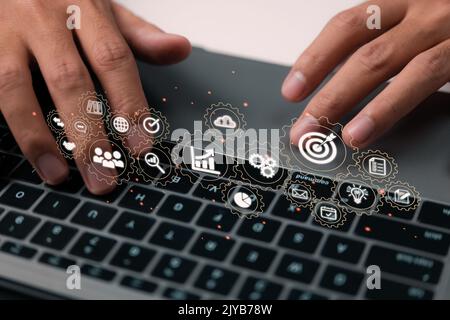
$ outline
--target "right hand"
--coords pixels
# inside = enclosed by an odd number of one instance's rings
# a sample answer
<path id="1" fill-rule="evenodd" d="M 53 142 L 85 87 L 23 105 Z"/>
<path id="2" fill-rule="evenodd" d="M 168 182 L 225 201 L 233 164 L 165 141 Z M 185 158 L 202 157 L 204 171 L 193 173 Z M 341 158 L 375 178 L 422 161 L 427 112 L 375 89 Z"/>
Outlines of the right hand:
<path id="1" fill-rule="evenodd" d="M 40 69 L 57 110 L 64 114 L 70 114 L 78 111 L 78 99 L 84 92 L 95 91 L 94 85 L 82 56 L 84 56 L 107 93 L 113 111 L 122 111 L 132 115 L 139 107 L 148 106 L 140 81 L 137 67 L 132 52 L 153 63 L 162 64 L 174 63 L 184 59 L 190 52 L 191 46 L 185 38 L 165 33 L 156 27 L 139 18 L 123 7 L 108 0 L 2 0 L 0 7 L 0 109 L 21 150 L 45 182 L 52 185 L 64 182 L 69 173 L 68 165 L 57 148 L 56 143 L 45 121 L 33 89 L 30 64 L 36 63 Z M 112 190 L 114 186 L 99 181 L 95 175 L 90 174 L 86 165 L 81 161 L 76 161 L 81 174 L 89 191 L 95 194 L 103 194 Z M 81 9 L 81 29 L 72 31 L 67 28 L 66 23 L 68 16 L 66 11 L 69 5 L 78 5 Z"/>

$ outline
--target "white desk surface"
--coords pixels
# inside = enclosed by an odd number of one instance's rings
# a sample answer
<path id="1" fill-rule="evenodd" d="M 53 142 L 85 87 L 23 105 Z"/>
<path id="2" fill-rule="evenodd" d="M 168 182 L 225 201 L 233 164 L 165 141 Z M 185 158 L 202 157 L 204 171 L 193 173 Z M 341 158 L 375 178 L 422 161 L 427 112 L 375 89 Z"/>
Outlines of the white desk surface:
<path id="1" fill-rule="evenodd" d="M 332 16 L 342 10 L 361 3 L 361 0 L 196 0 L 115 0 L 127 7 L 140 16 L 157 25 L 167 32 L 176 33 L 186 36 L 193 45 L 217 52 L 285 65 L 291 65 L 302 51 L 306 48 Z M 446 85 L 446 91 L 450 91 L 450 85 Z"/>

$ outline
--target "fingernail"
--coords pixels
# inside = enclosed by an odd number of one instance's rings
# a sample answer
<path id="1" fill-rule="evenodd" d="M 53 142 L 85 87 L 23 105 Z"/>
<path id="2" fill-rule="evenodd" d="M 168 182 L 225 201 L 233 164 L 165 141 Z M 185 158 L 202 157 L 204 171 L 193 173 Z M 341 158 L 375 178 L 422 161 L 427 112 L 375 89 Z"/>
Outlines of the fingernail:
<path id="1" fill-rule="evenodd" d="M 46 183 L 53 184 L 57 184 L 62 182 L 66 179 L 68 174 L 68 170 L 67 165 L 56 156 L 51 153 L 46 153 L 37 158 L 35 165 L 38 172 L 41 177 Z"/>
<path id="2" fill-rule="evenodd" d="M 107 183 L 103 181 L 102 181 L 94 174 L 90 172 L 88 171 L 90 170 L 85 170 L 82 175 L 87 187 L 92 194 L 99 195 L 103 195 L 111 192 L 117 187 L 114 183 L 114 178 L 112 177 L 107 179 L 107 180 L 112 183 Z M 111 172 L 111 176 L 115 173 Z"/>
<path id="3" fill-rule="evenodd" d="M 347 133 L 353 141 L 360 145 L 365 143 L 371 136 L 374 132 L 375 128 L 375 124 L 371 117 L 365 115 L 361 115 L 356 118 L 348 124 L 346 129 Z"/>
<path id="4" fill-rule="evenodd" d="M 297 144 L 301 136 L 306 133 L 312 131 L 317 130 L 317 126 L 319 125 L 319 121 L 313 116 L 310 114 L 304 114 L 294 125 L 291 130 L 290 136 L 291 138 L 291 142 L 295 144 Z"/>
<path id="5" fill-rule="evenodd" d="M 304 92 L 306 83 L 306 79 L 304 75 L 300 71 L 296 70 L 292 70 L 288 75 L 283 84 L 282 88 L 282 92 L 283 96 L 290 100 L 299 100 L 302 96 Z"/>

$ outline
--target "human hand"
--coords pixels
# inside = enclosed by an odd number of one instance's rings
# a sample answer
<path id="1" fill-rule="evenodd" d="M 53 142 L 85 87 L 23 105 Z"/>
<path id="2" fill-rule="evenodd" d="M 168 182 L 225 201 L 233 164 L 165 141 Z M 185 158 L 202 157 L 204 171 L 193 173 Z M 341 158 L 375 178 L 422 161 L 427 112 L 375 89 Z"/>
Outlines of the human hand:
<path id="1" fill-rule="evenodd" d="M 96 90 L 83 58 L 84 56 L 107 93 L 113 113 L 119 111 L 131 114 L 140 107 L 148 105 L 141 85 L 132 50 L 140 57 L 157 64 L 165 64 L 177 62 L 184 59 L 190 52 L 191 46 L 185 38 L 165 33 L 156 27 L 139 18 L 123 7 L 108 0 L 22 0 L 2 0 L 0 7 L 0 99 L 1 110 L 22 152 L 36 169 L 41 178 L 48 184 L 58 184 L 65 180 L 69 172 L 67 163 L 58 150 L 54 139 L 45 121 L 33 89 L 29 64 L 36 63 L 40 69 L 58 111 L 67 115 L 77 113 L 78 100 L 83 93 Z M 110 192 L 113 186 L 99 181 L 88 170 L 88 166 L 77 160 L 77 165 L 88 189 L 96 195 Z M 81 10 L 81 29 L 69 30 L 66 24 L 68 18 L 67 9 L 71 5 L 77 5 Z"/>
<path id="2" fill-rule="evenodd" d="M 346 125 L 343 131 L 343 140 L 349 145 L 364 147 L 372 143 L 403 117 L 410 112 L 423 100 L 450 80 L 450 0 L 376 0 L 367 2 L 338 14 L 330 21 L 314 41 L 297 60 L 283 84 L 282 93 L 287 100 L 300 101 L 309 95 L 337 65 L 348 59 L 326 85 L 313 97 L 300 117 L 291 129 L 290 137 L 293 143 L 297 143 L 302 135 L 317 123 L 317 119 L 323 116 L 335 123 L 380 84 L 392 77 L 397 77 Z M 369 15 L 367 9 L 369 5 L 378 5 L 381 10 L 381 30 L 371 30 L 365 25 Z"/>

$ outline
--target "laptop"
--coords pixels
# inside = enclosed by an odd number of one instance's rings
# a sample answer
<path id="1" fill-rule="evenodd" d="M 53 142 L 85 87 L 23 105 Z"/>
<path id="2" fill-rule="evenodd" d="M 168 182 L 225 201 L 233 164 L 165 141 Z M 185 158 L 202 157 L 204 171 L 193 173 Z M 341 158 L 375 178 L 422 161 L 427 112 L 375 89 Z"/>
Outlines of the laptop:
<path id="1" fill-rule="evenodd" d="M 398 164 L 398 180 L 407 181 L 421 193 L 420 205 L 414 210 L 404 211 L 385 205 L 368 214 L 347 214 L 346 224 L 339 228 L 324 227 L 314 219 L 310 209 L 294 207 L 282 190 L 258 189 L 265 205 L 262 214 L 246 219 L 229 209 L 223 196 L 222 183 L 234 183 L 232 178 L 212 183 L 206 172 L 195 175 L 185 174 L 163 186 L 155 181 L 134 181 L 120 186 L 111 194 L 97 198 L 87 191 L 75 167 L 71 168 L 71 179 L 61 186 L 51 187 L 43 184 L 21 153 L 6 125 L 2 123 L 0 129 L 0 285 L 5 291 L 0 296 L 8 298 L 133 299 L 244 299 L 257 300 L 283 299 L 304 300 L 327 299 L 443 299 L 450 297 L 450 149 L 443 140 L 450 136 L 450 95 L 436 92 L 371 148 L 388 153 Z M 202 119 L 208 107 L 220 102 L 234 106 L 243 114 L 248 128 L 279 129 L 291 124 L 308 102 L 289 104 L 280 96 L 280 84 L 288 71 L 286 67 L 222 55 L 195 48 L 189 60 L 174 66 L 162 67 L 139 63 L 142 81 L 149 103 L 166 117 L 171 128 L 193 129 L 193 121 Z M 378 266 L 381 273 L 381 288 L 369 288 L 369 266 Z M 79 266 L 81 274 L 80 288 L 69 287 L 70 266 Z M 43 106 L 51 106 L 48 94 L 38 81 L 36 85 Z M 336 190 L 321 184 L 315 191 L 331 199 Z M 312 176 L 309 172 L 286 168 L 289 175 Z M 244 208 L 249 200 L 241 192 L 236 201 Z M 151 203 L 154 209 L 151 213 L 142 211 L 142 202 Z M 379 91 L 381 86 L 357 108 L 355 112 Z M 236 181 L 241 187 L 246 188 L 246 181 Z M 324 213 L 330 218 L 333 213 L 328 208 Z M 319 179 L 332 181 L 325 175 Z M 58 210 L 52 207 L 58 201 Z"/>

